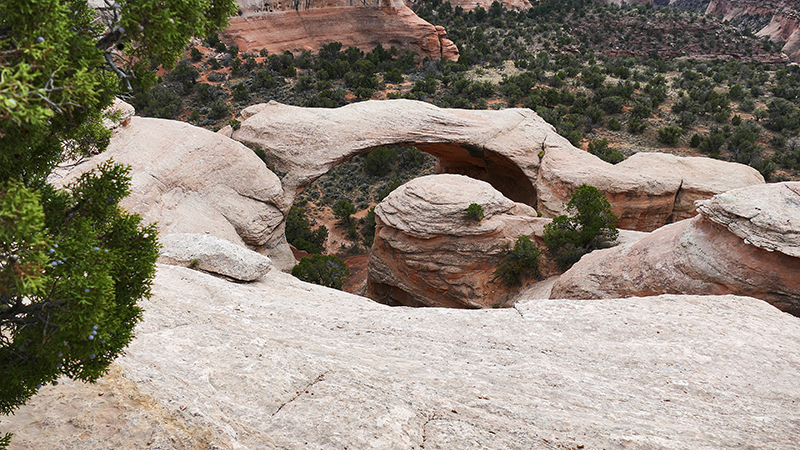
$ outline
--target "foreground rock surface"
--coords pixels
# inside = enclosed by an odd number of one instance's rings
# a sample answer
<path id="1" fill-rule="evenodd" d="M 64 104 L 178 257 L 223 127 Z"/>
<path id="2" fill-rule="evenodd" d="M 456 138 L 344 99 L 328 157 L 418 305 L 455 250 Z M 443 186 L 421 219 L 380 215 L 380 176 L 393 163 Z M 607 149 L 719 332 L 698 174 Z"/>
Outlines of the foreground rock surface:
<path id="1" fill-rule="evenodd" d="M 686 158 L 656 153 L 640 153 L 617 165 L 613 165 L 573 146 L 534 112 L 528 109 L 508 109 L 496 111 L 442 109 L 423 102 L 407 100 L 359 102 L 335 109 L 294 107 L 273 102 L 252 106 L 242 111 L 242 127 L 233 133 L 233 138 L 251 147 L 264 149 L 272 166 L 287 176 L 281 178 L 287 195 L 294 195 L 333 167 L 357 155 L 383 145 L 412 145 L 439 158 L 437 172 L 462 174 L 488 182 L 509 199 L 534 207 L 548 218 L 565 213 L 564 207 L 577 187 L 584 183 L 593 185 L 606 194 L 619 221 L 620 228 L 644 231 L 651 231 L 665 224 L 692 216 L 696 213 L 693 202 L 735 188 L 765 183 L 763 177 L 749 166 L 704 158 Z"/>
<path id="2" fill-rule="evenodd" d="M 729 294 L 746 295 L 762 299 L 789 313 L 800 316 L 800 243 L 800 182 L 790 182 L 764 185 L 730 191 L 700 203 L 700 215 L 662 228 L 635 242 L 586 255 L 559 279 L 553 287 L 551 298 L 579 298 L 584 299 L 655 295 L 667 293 L 698 294 Z"/>
<path id="3" fill-rule="evenodd" d="M 443 174 L 416 178 L 396 189 L 375 208 L 376 225 L 375 240 L 369 256 L 367 288 L 369 297 L 390 305 L 485 308 L 508 305 L 517 289 L 494 279 L 493 273 L 508 248 L 512 248 L 520 235 L 531 235 L 534 241 L 543 234 L 543 226 L 551 220 L 538 218 L 535 210 L 529 206 L 509 200 L 489 184 L 461 175 Z M 481 222 L 466 218 L 465 213 L 472 202 L 482 206 L 485 216 Z"/>
<path id="4" fill-rule="evenodd" d="M 108 150 L 77 165 L 55 182 L 65 184 L 109 159 L 131 166 L 131 195 L 120 202 L 123 207 L 142 216 L 146 222 L 158 222 L 160 234 L 183 233 L 207 233 L 243 246 L 248 245 L 259 248 L 280 262 L 291 258 L 284 236 L 284 210 L 288 210 L 290 203 L 286 203 L 280 181 L 251 150 L 239 143 L 224 136 L 182 122 L 133 116 L 128 125 L 118 128 L 111 140 Z"/>
<path id="5" fill-rule="evenodd" d="M 145 317 L 128 352 L 98 384 L 65 383 L 46 387 L 13 417 L 0 416 L 0 429 L 15 433 L 11 449 L 202 448 L 273 449 L 284 448 L 351 449 L 561 449 L 717 449 L 721 448 L 794 449 L 799 439 L 800 320 L 757 300 L 730 296 L 714 297 L 670 296 L 593 301 L 547 300 L 517 303 L 515 309 L 481 310 L 390 308 L 362 298 L 299 282 L 275 270 L 255 284 L 239 285 L 180 267 L 159 266 L 152 299 L 144 303 Z"/>
<path id="6" fill-rule="evenodd" d="M 226 240 L 205 234 L 186 233 L 162 235 L 159 241 L 163 247 L 159 253 L 158 262 L 168 264 L 184 266 L 224 276 L 240 281 L 253 281 L 265 275 L 272 268 L 272 263 L 270 259 L 258 253 L 232 243 Z"/>

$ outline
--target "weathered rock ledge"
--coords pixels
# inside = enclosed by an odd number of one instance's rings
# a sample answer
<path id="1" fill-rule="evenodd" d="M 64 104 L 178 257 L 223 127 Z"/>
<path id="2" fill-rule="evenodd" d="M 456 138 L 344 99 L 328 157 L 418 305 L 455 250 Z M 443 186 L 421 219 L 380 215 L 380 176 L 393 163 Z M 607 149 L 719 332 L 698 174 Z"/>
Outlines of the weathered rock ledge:
<path id="1" fill-rule="evenodd" d="M 800 233 L 800 181 L 750 187 L 726 192 L 700 204 L 700 215 L 662 228 L 636 242 L 587 254 L 556 282 L 551 293 L 551 298 L 574 298 L 585 299 L 656 295 L 669 293 L 694 294 L 725 294 L 746 295 L 762 299 L 787 312 L 800 316 L 800 258 L 798 254 L 798 237 Z"/>
<path id="2" fill-rule="evenodd" d="M 239 285 L 180 267 L 159 266 L 152 299 L 143 303 L 145 316 L 126 355 L 115 364 L 111 374 L 94 385 L 67 382 L 45 388 L 13 416 L 0 416 L 0 430 L 15 433 L 11 449 L 205 448 L 262 449 L 306 448 L 325 449 L 547 449 L 558 448 L 670 450 L 736 448 L 791 450 L 799 440 L 800 320 L 755 299 L 729 296 L 673 296 L 585 301 L 551 300 L 519 302 L 514 309 L 466 310 L 432 308 L 390 308 L 362 298 L 304 283 L 275 270 L 253 284 Z"/>
<path id="3" fill-rule="evenodd" d="M 510 287 L 495 279 L 493 273 L 507 250 L 513 247 L 518 237 L 524 235 L 540 241 L 544 226 L 550 219 L 538 218 L 535 210 L 529 206 L 509 200 L 489 184 L 462 175 L 442 174 L 416 178 L 403 185 L 390 194 L 375 208 L 376 224 L 375 240 L 371 250 L 368 265 L 367 296 L 377 301 L 391 305 L 484 308 L 510 305 L 517 287 Z M 466 218 L 465 212 L 472 202 L 482 206 L 485 216 L 480 222 Z M 542 262 L 546 276 L 555 270 L 549 264 Z"/>

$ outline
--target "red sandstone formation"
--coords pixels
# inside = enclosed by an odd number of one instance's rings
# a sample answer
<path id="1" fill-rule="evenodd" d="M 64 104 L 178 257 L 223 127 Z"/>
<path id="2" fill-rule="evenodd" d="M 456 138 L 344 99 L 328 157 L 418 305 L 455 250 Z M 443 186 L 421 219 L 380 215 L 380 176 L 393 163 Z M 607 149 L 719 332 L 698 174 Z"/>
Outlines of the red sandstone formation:
<path id="1" fill-rule="evenodd" d="M 756 30 L 756 36 L 767 37 L 774 41 L 784 43 L 782 51 L 787 54 L 792 61 L 800 62 L 800 3 L 796 0 L 711 0 L 705 13 L 720 15 L 726 20 L 733 20 L 746 14 L 757 15 L 772 15 L 772 20 L 767 26 L 760 30 Z"/>
<path id="2" fill-rule="evenodd" d="M 368 52 L 379 44 L 388 49 L 392 46 L 402 49 L 408 48 L 417 51 L 420 55 L 438 59 L 457 60 L 459 55 L 456 45 L 446 37 L 446 32 L 443 27 L 433 25 L 420 18 L 400 0 L 382 0 L 378 2 L 326 2 L 311 0 L 304 2 L 243 4 L 241 16 L 232 18 L 229 26 L 221 35 L 222 39 L 237 46 L 240 50 L 251 52 L 265 49 L 271 53 L 280 53 L 287 51 L 298 52 L 304 50 L 317 51 L 325 44 L 336 41 L 342 43 L 344 47 L 354 46 Z"/>

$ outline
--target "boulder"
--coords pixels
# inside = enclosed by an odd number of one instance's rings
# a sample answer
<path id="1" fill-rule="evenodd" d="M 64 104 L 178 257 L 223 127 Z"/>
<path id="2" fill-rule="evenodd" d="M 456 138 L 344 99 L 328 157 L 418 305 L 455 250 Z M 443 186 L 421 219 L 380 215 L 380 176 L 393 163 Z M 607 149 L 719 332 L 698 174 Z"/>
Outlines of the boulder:
<path id="1" fill-rule="evenodd" d="M 401 0 L 367 0 L 358 2 L 330 0 L 310 0 L 303 2 L 284 2 L 270 0 L 266 1 L 240 1 L 241 14 L 230 19 L 228 27 L 219 34 L 225 42 L 237 45 L 240 51 L 255 52 L 265 49 L 273 54 L 280 54 L 286 51 L 297 53 L 306 49 L 316 53 L 322 46 L 335 41 L 342 43 L 344 48 L 355 46 L 366 52 L 372 51 L 378 44 L 387 49 L 393 46 L 401 50 L 409 49 L 417 52 L 421 56 L 435 59 L 458 60 L 458 47 L 447 38 L 443 27 L 437 27 L 420 18 Z"/>
<path id="2" fill-rule="evenodd" d="M 564 205 L 577 187 L 584 183 L 593 185 L 606 194 L 619 218 L 618 227 L 649 232 L 667 223 L 691 216 L 695 213 L 693 202 L 734 188 L 765 183 L 760 174 L 748 166 L 705 158 L 686 158 L 656 153 L 640 153 L 617 165 L 613 165 L 573 146 L 530 109 L 478 110 L 442 109 L 426 103 L 410 100 L 360 101 L 337 109 L 293 107 L 273 102 L 250 107 L 242 111 L 242 127 L 233 133 L 233 137 L 251 147 L 263 149 L 271 165 L 287 176 L 281 177 L 287 195 L 294 195 L 336 165 L 382 145 L 412 145 L 439 158 L 437 172 L 462 174 L 488 182 L 509 199 L 534 207 L 548 217 L 564 214 Z"/>
<path id="3" fill-rule="evenodd" d="M 513 247 L 518 236 L 529 235 L 535 240 L 542 235 L 544 225 L 551 220 L 539 218 L 531 207 L 509 200 L 489 184 L 461 175 L 444 174 L 421 177 L 410 181 L 389 194 L 375 209 L 376 225 L 375 239 L 370 254 L 368 266 L 367 295 L 379 302 L 393 305 L 477 308 L 508 306 L 519 288 L 506 286 L 499 280 L 495 280 L 493 273 L 508 249 Z M 472 202 L 482 206 L 485 216 L 480 222 L 467 218 L 464 213 Z"/>
<path id="4" fill-rule="evenodd" d="M 128 126 L 117 129 L 106 152 L 83 161 L 52 178 L 56 184 L 65 185 L 81 174 L 97 167 L 102 162 L 110 159 L 131 166 L 131 195 L 120 202 L 123 207 L 142 216 L 146 223 L 158 222 L 160 234 L 185 233 L 207 233 L 243 246 L 248 245 L 277 258 L 276 262 L 281 268 L 294 262 L 284 238 L 284 214 L 292 204 L 284 198 L 280 181 L 251 150 L 239 143 L 219 134 L 181 122 L 161 119 L 132 117 Z"/>
<path id="5" fill-rule="evenodd" d="M 178 265 L 228 277 L 240 281 L 252 281 L 260 278 L 271 269 L 272 263 L 269 258 L 258 253 L 211 235 L 192 233 L 162 235 L 159 240 L 162 246 L 159 253 L 158 262 L 165 264 Z"/>
<path id="6" fill-rule="evenodd" d="M 142 302 L 144 317 L 128 350 L 96 384 L 65 382 L 44 388 L 12 416 L 0 416 L 0 430 L 14 433 L 11 449 L 158 449 L 217 448 L 242 450 L 300 448 L 327 449 L 618 449 L 667 450 L 736 448 L 793 449 L 799 440 L 800 320 L 755 299 L 730 296 L 674 296 L 586 301 L 570 300 L 523 300 L 510 309 L 466 310 L 432 308 L 391 308 L 356 296 L 301 282 L 276 270 L 254 283 L 237 284 L 177 266 L 159 266 L 151 299 Z"/>
<path id="7" fill-rule="evenodd" d="M 798 236 L 800 232 L 800 182 L 765 185 L 736 190 L 715 196 L 712 200 L 700 202 L 700 215 L 662 228 L 635 242 L 586 255 L 560 278 L 552 289 L 551 298 L 588 299 L 656 295 L 667 293 L 690 294 L 727 294 L 746 295 L 762 299 L 782 310 L 800 316 L 800 257 L 798 253 Z"/>

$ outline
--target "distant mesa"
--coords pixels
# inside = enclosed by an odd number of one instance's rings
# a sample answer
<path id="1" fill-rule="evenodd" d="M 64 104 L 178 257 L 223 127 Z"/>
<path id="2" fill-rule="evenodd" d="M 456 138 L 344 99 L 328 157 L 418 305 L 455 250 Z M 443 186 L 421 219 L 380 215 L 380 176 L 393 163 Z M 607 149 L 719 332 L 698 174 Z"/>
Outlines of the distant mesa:
<path id="1" fill-rule="evenodd" d="M 399 50 L 410 49 L 416 51 L 420 56 L 436 59 L 457 60 L 459 55 L 456 45 L 446 37 L 446 30 L 442 27 L 433 25 L 420 18 L 400 0 L 327 1 L 323 0 L 265 1 L 241 0 L 239 4 L 242 15 L 230 19 L 229 26 L 220 35 L 223 40 L 238 47 L 242 51 L 254 52 L 265 49 L 271 53 L 298 52 L 305 50 L 316 52 L 324 45 L 334 41 L 342 43 L 344 47 L 354 46 L 369 52 L 379 44 L 388 49 L 393 46 Z"/>

